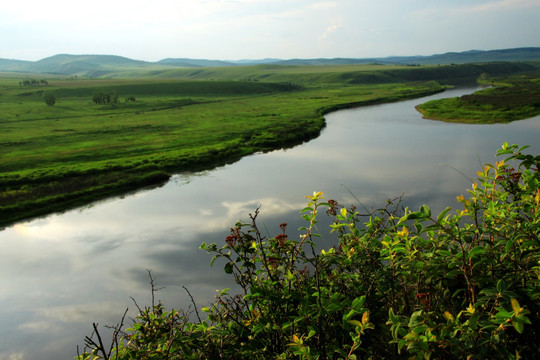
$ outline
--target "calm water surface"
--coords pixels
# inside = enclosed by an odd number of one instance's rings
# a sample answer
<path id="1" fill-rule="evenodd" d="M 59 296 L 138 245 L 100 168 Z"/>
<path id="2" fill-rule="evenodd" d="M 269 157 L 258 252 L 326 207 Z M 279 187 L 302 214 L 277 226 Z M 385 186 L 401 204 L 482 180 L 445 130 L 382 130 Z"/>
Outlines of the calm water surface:
<path id="1" fill-rule="evenodd" d="M 233 164 L 202 173 L 178 175 L 162 187 L 108 200 L 80 209 L 14 225 L 0 232 L 0 360 L 45 359 L 72 359 L 76 354 L 76 347 L 91 332 L 92 322 L 112 325 L 118 322 L 124 310 L 129 306 L 131 317 L 136 314 L 131 296 L 142 306 L 150 304 L 150 289 L 147 270 L 151 270 L 161 290 L 155 295 L 169 307 L 188 307 L 191 301 L 182 287 L 187 286 L 200 307 L 211 301 L 218 290 L 231 286 L 231 279 L 223 275 L 222 263 L 209 268 L 210 256 L 197 248 L 202 241 L 222 244 L 229 229 L 238 219 L 247 220 L 249 213 L 261 206 L 260 227 L 267 235 L 279 234 L 278 224 L 287 221 L 291 230 L 302 226 L 298 213 L 305 205 L 304 195 L 323 190 L 326 196 L 345 204 L 357 204 L 357 199 L 366 206 L 381 206 L 388 199 L 404 194 L 405 204 L 413 208 L 426 204 L 438 212 L 448 205 L 456 205 L 455 196 L 465 193 L 481 164 L 495 161 L 494 153 L 505 142 L 531 145 L 531 153 L 539 153 L 540 117 L 504 125 L 461 125 L 425 120 L 415 111 L 414 106 L 433 98 L 458 96 L 475 89 L 459 89 L 422 99 L 341 111 L 327 115 L 328 126 L 319 138 L 295 148 L 250 156 Z"/>

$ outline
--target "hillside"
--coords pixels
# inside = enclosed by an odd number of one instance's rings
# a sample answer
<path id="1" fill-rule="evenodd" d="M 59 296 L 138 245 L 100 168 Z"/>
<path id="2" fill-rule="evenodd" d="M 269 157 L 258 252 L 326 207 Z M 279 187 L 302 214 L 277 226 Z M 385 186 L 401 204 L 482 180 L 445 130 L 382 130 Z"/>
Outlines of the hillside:
<path id="1" fill-rule="evenodd" d="M 506 49 L 485 51 L 473 50 L 462 52 L 450 52 L 442 54 L 437 54 L 429 56 L 396 57 L 380 58 L 375 60 L 383 63 L 400 64 L 436 65 L 441 64 L 459 64 L 484 62 L 507 61 L 533 61 L 540 60 L 540 48 L 532 47 L 524 48 Z"/>
<path id="2" fill-rule="evenodd" d="M 523 48 L 482 51 L 474 50 L 463 52 L 452 52 L 427 56 L 401 56 L 359 59 L 352 58 L 314 59 L 270 59 L 248 60 L 220 60 L 177 58 L 169 58 L 154 62 L 141 61 L 113 55 L 77 55 L 59 54 L 34 62 L 9 59 L 0 59 L 0 72 L 16 72 L 32 74 L 51 74 L 58 75 L 95 77 L 128 76 L 160 77 L 175 76 L 174 70 L 182 69 L 221 68 L 229 68 L 258 65 L 301 66 L 340 66 L 366 64 L 375 64 L 409 66 L 414 65 L 439 65 L 496 62 L 540 61 L 540 48 Z"/>
<path id="3" fill-rule="evenodd" d="M 216 60 L 199 59 L 179 58 L 167 58 L 157 62 L 158 64 L 175 66 L 182 67 L 215 67 L 230 66 L 234 66 L 236 63 L 226 61 Z"/>
<path id="4" fill-rule="evenodd" d="M 324 66 L 307 65 L 303 66 L 287 65 L 268 65 L 192 68 L 181 68 L 154 70 L 126 71 L 115 74 L 110 74 L 111 77 L 124 78 L 141 76 L 146 78 L 167 79 L 206 80 L 262 81 L 295 83 L 310 86 L 321 83 L 343 84 L 347 85 L 360 84 L 386 84 L 400 82 L 423 81 L 436 81 L 442 84 L 453 84 L 474 83 L 480 75 L 500 76 L 524 72 L 534 72 L 540 70 L 540 62 L 532 63 L 504 62 L 494 62 L 492 63 L 462 64 L 458 65 L 434 66 L 375 65 L 371 64 Z"/>
<path id="5" fill-rule="evenodd" d="M 25 61 L 8 59 L 0 59 L 0 71 L 8 72 L 11 71 L 27 71 L 27 70 L 33 63 L 29 61 Z"/>

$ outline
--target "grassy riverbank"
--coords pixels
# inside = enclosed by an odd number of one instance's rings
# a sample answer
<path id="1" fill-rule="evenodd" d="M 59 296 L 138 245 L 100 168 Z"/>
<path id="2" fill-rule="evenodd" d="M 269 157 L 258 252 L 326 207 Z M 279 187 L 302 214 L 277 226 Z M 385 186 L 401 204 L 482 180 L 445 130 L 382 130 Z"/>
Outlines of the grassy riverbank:
<path id="1" fill-rule="evenodd" d="M 426 118 L 461 123 L 504 123 L 536 116 L 540 114 L 540 73 L 535 74 L 516 76 L 499 79 L 490 84 L 494 86 L 474 93 L 455 98 L 436 100 L 422 104 L 416 107 Z"/>
<path id="2" fill-rule="evenodd" d="M 176 79 L 145 78 L 141 79 L 64 79 L 47 76 L 45 83 L 23 84 L 30 75 L 0 77 L 1 148 L 0 179 L 0 226 L 24 219 L 85 204 L 101 198 L 164 182 L 175 172 L 208 168 L 238 159 L 251 153 L 292 146 L 316 137 L 325 125 L 322 115 L 337 109 L 418 97 L 443 90 L 445 81 L 453 73 L 456 79 L 476 79 L 481 71 L 491 71 L 495 74 L 527 71 L 535 66 L 528 64 L 493 64 L 438 67 L 397 67 L 380 65 L 280 67 L 259 66 L 238 68 L 202 69 L 187 76 L 184 69 L 170 74 L 153 74 L 157 77 L 170 76 Z M 45 105 L 46 95 L 53 95 L 57 101 L 54 105 Z M 101 101 L 109 95 L 110 103 Z"/>
<path id="3" fill-rule="evenodd" d="M 2 133 L 2 161 L 0 165 L 0 224 L 5 225 L 17 220 L 81 205 L 97 199 L 166 181 L 173 172 L 206 168 L 236 160 L 248 154 L 297 144 L 317 136 L 325 124 L 322 114 L 335 108 L 418 96 L 442 90 L 441 86 L 432 82 L 407 85 L 347 86 L 328 85 L 314 88 L 272 83 L 224 81 L 139 81 L 64 80 L 49 82 L 49 86 L 28 88 L 3 82 L 0 108 L 3 115 L 0 125 Z M 96 92 L 118 94 L 120 102 L 114 104 L 94 104 L 91 99 Z M 47 106 L 42 97 L 46 92 L 54 92 L 58 98 L 55 105 Z"/>

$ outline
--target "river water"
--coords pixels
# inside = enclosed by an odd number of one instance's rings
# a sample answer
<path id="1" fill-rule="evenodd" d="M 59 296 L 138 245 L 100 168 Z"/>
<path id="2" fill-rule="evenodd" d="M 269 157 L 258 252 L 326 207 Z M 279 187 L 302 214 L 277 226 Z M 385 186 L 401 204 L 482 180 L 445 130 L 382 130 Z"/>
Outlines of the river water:
<path id="1" fill-rule="evenodd" d="M 233 281 L 222 273 L 223 263 L 209 267 L 211 256 L 198 249 L 201 242 L 222 244 L 230 228 L 239 220 L 248 220 L 248 215 L 260 205 L 259 225 L 263 233 L 273 236 L 280 232 L 278 224 L 288 221 L 291 231 L 303 225 L 298 212 L 307 204 L 304 196 L 319 191 L 343 204 L 361 204 L 367 207 L 384 205 L 386 200 L 404 194 L 404 204 L 414 209 L 426 203 L 437 213 L 448 205 L 456 207 L 455 196 L 465 194 L 482 163 L 495 163 L 495 153 L 503 142 L 531 145 L 530 153 L 539 154 L 540 117 L 502 125 L 471 125 L 451 124 L 423 119 L 413 106 L 431 99 L 456 96 L 472 92 L 475 88 L 463 88 L 420 99 L 335 112 L 326 116 L 328 125 L 319 138 L 294 148 L 246 157 L 235 163 L 204 172 L 179 174 L 164 186 L 96 203 L 83 208 L 14 225 L 0 232 L 0 360 L 46 359 L 73 359 L 78 344 L 82 347 L 84 336 L 91 334 L 93 321 L 103 325 L 115 325 L 127 307 L 131 316 L 137 314 L 132 298 L 141 306 L 149 305 L 151 300 L 148 269 L 152 274 L 160 290 L 155 294 L 167 307 L 186 308 L 191 304 L 183 285 L 189 289 L 199 308 L 208 304 L 219 289 L 231 287 Z"/>

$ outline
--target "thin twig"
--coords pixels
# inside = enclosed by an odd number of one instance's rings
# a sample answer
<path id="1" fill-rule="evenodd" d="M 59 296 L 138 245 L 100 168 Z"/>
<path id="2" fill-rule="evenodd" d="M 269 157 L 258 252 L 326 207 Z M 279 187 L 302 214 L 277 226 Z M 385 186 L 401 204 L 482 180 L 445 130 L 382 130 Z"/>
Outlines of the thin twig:
<path id="1" fill-rule="evenodd" d="M 196 315 L 199 321 L 199 323 L 202 323 L 201 319 L 199 315 L 198 309 L 193 297 L 190 292 L 187 288 L 186 286 L 182 286 L 188 294 L 191 299 L 192 302 L 196 313 Z"/>
<path id="2" fill-rule="evenodd" d="M 109 351 L 109 357 L 110 357 L 114 348 L 118 349 L 119 345 L 119 340 L 118 338 L 122 328 L 123 328 L 124 324 L 125 318 L 129 309 L 127 307 L 121 319 L 120 323 L 115 326 L 116 327 L 110 327 L 114 329 L 112 339 L 111 345 Z"/>
<path id="3" fill-rule="evenodd" d="M 352 191 L 343 184 L 341 184 L 347 191 L 358 203 L 366 212 L 366 213 L 370 214 L 373 212 L 369 210 L 363 204 L 356 196 Z M 370 216 L 368 215 L 363 215 L 366 216 Z M 363 216 L 362 214 L 361 216 Z"/>
<path id="4" fill-rule="evenodd" d="M 130 297 L 139 311 L 140 315 L 141 313 L 142 315 L 143 311 L 134 298 L 130 296 Z"/>
<path id="5" fill-rule="evenodd" d="M 151 269 L 147 269 L 147 272 L 150 279 L 151 288 L 151 292 L 152 300 L 151 298 L 152 308 L 156 307 L 155 306 L 155 293 L 160 290 L 164 289 L 164 287 L 157 287 L 156 284 L 154 277 L 152 276 Z"/>
<path id="6" fill-rule="evenodd" d="M 101 336 L 97 328 L 98 324 L 97 323 L 93 323 L 93 327 L 95 331 L 95 333 L 98 339 L 99 343 L 99 350 L 101 350 L 103 357 L 104 360 L 108 360 L 109 358 L 108 354 L 105 351 L 105 350 Z M 95 342 L 94 343 L 95 345 Z"/>

